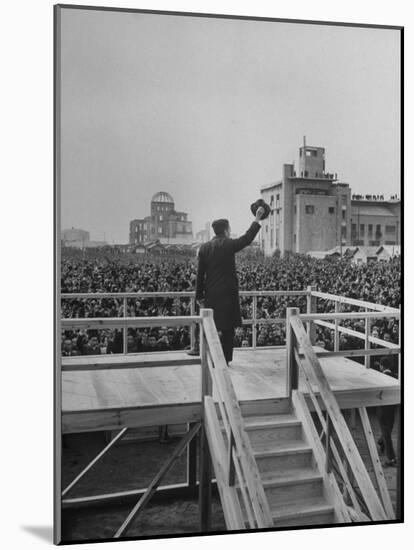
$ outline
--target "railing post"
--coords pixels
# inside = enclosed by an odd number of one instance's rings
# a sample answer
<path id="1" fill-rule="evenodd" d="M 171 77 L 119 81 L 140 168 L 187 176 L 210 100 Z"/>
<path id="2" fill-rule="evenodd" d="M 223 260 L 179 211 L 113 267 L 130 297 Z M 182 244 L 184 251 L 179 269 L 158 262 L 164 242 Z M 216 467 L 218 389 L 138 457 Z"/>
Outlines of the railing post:
<path id="1" fill-rule="evenodd" d="M 316 297 L 312 296 L 311 292 L 316 291 L 316 285 L 312 285 L 307 287 L 308 294 L 307 299 L 307 314 L 316 313 Z M 307 322 L 307 327 L 308 335 L 312 345 L 314 345 L 316 340 L 316 327 L 314 321 Z"/>
<path id="2" fill-rule="evenodd" d="M 207 343 L 202 320 L 209 317 L 213 319 L 213 311 L 210 309 L 201 309 L 200 312 L 201 319 L 200 324 L 200 347 L 201 369 L 201 421 L 199 457 L 199 516 L 200 532 L 207 532 L 211 530 L 212 516 L 212 492 L 211 488 L 212 472 L 212 466 L 205 426 L 205 418 L 204 397 L 212 394 L 211 378 L 209 374 L 209 368 L 207 360 Z"/>
<path id="3" fill-rule="evenodd" d="M 196 345 L 195 338 L 195 325 L 192 323 L 190 327 L 190 342 L 191 350 L 195 350 L 195 343 Z M 195 298 L 193 295 L 190 299 L 190 315 L 193 316 L 195 315 Z"/>
<path id="4" fill-rule="evenodd" d="M 328 411 L 327 413 L 326 411 L 326 440 L 325 444 L 326 444 L 325 448 L 326 462 L 325 469 L 327 473 L 330 473 L 331 469 L 331 452 L 330 448 L 331 428 L 331 422 Z"/>
<path id="5" fill-rule="evenodd" d="M 231 429 L 229 445 L 228 466 L 229 478 L 228 483 L 229 481 L 229 486 L 231 487 L 235 485 L 235 468 L 232 453 L 233 455 L 233 448 L 235 443 L 233 431 Z"/>
<path id="6" fill-rule="evenodd" d="M 371 319 L 367 318 L 365 320 L 365 349 L 370 349 L 371 346 L 369 336 L 370 338 L 371 324 Z M 364 362 L 366 368 L 370 368 L 370 359 L 372 359 L 368 356 L 365 356 Z M 368 308 L 365 308 L 366 312 L 368 312 Z"/>
<path id="7" fill-rule="evenodd" d="M 290 400 L 293 392 L 291 391 L 298 388 L 298 366 L 295 359 L 294 350 L 296 343 L 296 338 L 291 325 L 291 321 L 292 317 L 299 314 L 299 308 L 287 308 L 286 313 L 286 371 L 287 375 L 286 380 L 286 390 L 287 396 Z"/>
<path id="8" fill-rule="evenodd" d="M 257 344 L 257 296 L 255 295 L 253 296 L 252 309 L 252 346 L 255 351 Z"/>
<path id="9" fill-rule="evenodd" d="M 127 327 L 126 324 L 123 330 L 123 353 L 125 356 L 128 352 L 127 345 L 128 344 L 127 337 Z M 123 317 L 126 318 L 127 316 L 127 299 L 125 296 L 123 299 Z"/>
<path id="10" fill-rule="evenodd" d="M 398 354 L 398 379 L 400 382 L 401 384 L 401 321 L 402 319 L 400 318 L 398 319 L 399 325 L 398 345 L 400 349 L 400 351 Z"/>
<path id="11" fill-rule="evenodd" d="M 335 319 L 334 339 L 334 351 L 336 352 L 340 350 L 339 339 L 339 320 Z M 340 311 L 340 303 L 337 301 L 335 301 L 335 313 L 339 313 Z"/>

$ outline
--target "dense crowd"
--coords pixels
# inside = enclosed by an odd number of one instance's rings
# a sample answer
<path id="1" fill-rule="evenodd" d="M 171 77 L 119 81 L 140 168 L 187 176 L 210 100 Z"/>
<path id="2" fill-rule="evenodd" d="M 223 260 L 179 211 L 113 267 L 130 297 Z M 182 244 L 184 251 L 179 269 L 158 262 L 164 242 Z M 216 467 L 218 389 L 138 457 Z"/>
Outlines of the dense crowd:
<path id="1" fill-rule="evenodd" d="M 312 284 L 319 291 L 395 307 L 400 307 L 400 258 L 395 258 L 387 262 L 378 262 L 365 265 L 352 265 L 348 259 L 334 260 L 320 260 L 297 254 L 288 258 L 254 259 L 240 255 L 237 265 L 240 290 L 303 290 Z M 87 258 L 77 256 L 63 259 L 61 267 L 61 293 L 169 292 L 173 291 L 192 292 L 195 287 L 197 264 L 196 258 L 185 259 L 170 257 L 146 259 L 125 259 L 102 257 Z M 159 316 L 188 315 L 191 311 L 190 298 L 163 298 L 135 297 L 126 299 L 126 313 L 122 299 L 108 298 L 62 298 L 62 316 L 66 318 L 137 316 Z M 123 353 L 123 336 L 120 330 L 90 330 L 86 331 L 65 331 L 62 340 L 62 355 L 74 355 L 110 353 Z M 129 352 L 188 349 L 190 345 L 190 327 L 171 328 L 161 327 L 146 329 L 128 329 L 127 342 Z M 306 309 L 306 297 L 259 297 L 257 301 L 257 319 L 285 318 L 287 307 L 299 307 L 303 313 Z M 256 337 L 258 346 L 275 345 L 285 345 L 285 327 L 281 323 L 259 324 Z M 398 324 L 394 319 L 380 319 L 371 325 L 371 334 L 394 342 L 398 341 Z M 236 330 L 235 345 L 240 347 L 252 345 L 252 328 L 248 324 Z M 329 328 L 317 327 L 317 345 L 333 350 L 333 334 Z M 340 349 L 352 349 L 364 347 L 364 341 L 341 334 Z M 243 319 L 252 319 L 252 298 L 241 297 L 241 310 Z M 334 310 L 333 302 L 318 299 L 318 311 L 329 312 Z M 364 322 L 342 322 L 360 333 L 365 330 Z M 358 309 L 347 305 L 347 311 Z"/>

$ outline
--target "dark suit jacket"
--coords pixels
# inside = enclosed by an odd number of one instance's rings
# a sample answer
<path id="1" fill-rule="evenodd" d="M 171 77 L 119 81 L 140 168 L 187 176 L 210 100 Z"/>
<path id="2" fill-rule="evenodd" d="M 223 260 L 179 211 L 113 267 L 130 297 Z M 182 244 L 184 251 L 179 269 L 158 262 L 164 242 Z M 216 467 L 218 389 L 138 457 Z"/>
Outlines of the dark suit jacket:
<path id="1" fill-rule="evenodd" d="M 196 287 L 196 300 L 205 300 L 205 308 L 213 308 L 215 324 L 218 330 L 225 330 L 242 325 L 238 291 L 238 282 L 235 263 L 235 253 L 250 245 L 262 226 L 254 221 L 245 234 L 237 239 L 233 239 L 222 236 L 217 236 L 200 246 L 199 253 Z"/>

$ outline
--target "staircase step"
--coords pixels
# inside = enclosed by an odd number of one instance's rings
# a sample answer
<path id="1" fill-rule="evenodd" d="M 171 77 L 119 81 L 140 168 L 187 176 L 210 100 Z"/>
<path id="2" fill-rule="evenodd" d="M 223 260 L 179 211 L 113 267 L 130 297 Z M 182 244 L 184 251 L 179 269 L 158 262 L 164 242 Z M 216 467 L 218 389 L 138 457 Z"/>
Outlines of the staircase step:
<path id="1" fill-rule="evenodd" d="M 246 426 L 246 431 L 253 447 L 271 444 L 275 442 L 281 442 L 289 440 L 301 440 L 303 436 L 301 423 L 293 418 L 292 420 L 281 422 L 275 421 L 262 424 L 250 424 Z"/>
<path id="2" fill-rule="evenodd" d="M 273 505 L 271 511 L 275 527 L 299 526 L 306 525 L 317 525 L 330 524 L 334 522 L 334 510 L 333 506 L 329 505 L 324 498 L 320 497 L 313 497 L 294 502 L 279 502 L 277 506 Z"/>
<path id="3" fill-rule="evenodd" d="M 294 422 L 298 422 L 297 418 L 294 414 L 290 413 L 284 414 L 261 415 L 257 415 L 244 417 L 244 422 L 247 429 L 251 426 L 270 424 L 276 423 L 278 424 Z"/>
<path id="4" fill-rule="evenodd" d="M 312 467 L 292 468 L 279 469 L 275 471 L 264 472 L 261 476 L 263 484 L 271 484 L 274 482 L 284 482 L 288 483 L 294 479 L 299 481 L 303 480 L 307 480 L 320 475 L 317 469 L 311 466 Z"/>
<path id="5" fill-rule="evenodd" d="M 267 499 L 271 508 L 281 502 L 285 504 L 300 501 L 304 499 L 315 497 L 321 497 L 323 494 L 323 480 L 321 475 L 316 472 L 311 472 L 306 476 L 297 477 L 293 471 L 290 477 L 271 479 L 264 481 L 263 485 Z"/>
<path id="6" fill-rule="evenodd" d="M 255 447 L 254 454 L 260 473 L 262 474 L 270 472 L 275 472 L 279 470 L 290 470 L 296 468 L 304 468 L 313 466 L 313 455 L 311 447 L 307 445 L 304 441 L 298 440 L 278 442 L 277 447 L 275 444 L 267 446 Z"/>

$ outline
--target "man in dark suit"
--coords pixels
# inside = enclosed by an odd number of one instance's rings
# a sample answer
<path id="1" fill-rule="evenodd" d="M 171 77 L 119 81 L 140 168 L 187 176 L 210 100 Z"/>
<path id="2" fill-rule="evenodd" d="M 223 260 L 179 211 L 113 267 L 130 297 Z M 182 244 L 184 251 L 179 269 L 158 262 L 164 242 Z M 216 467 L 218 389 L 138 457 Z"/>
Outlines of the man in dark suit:
<path id="1" fill-rule="evenodd" d="M 200 247 L 198 257 L 198 266 L 196 286 L 196 299 L 200 307 L 211 308 L 214 313 L 214 321 L 219 332 L 224 354 L 227 364 L 232 361 L 233 351 L 234 328 L 242 325 L 238 289 L 238 282 L 235 263 L 235 254 L 247 246 L 251 244 L 261 227 L 259 223 L 264 213 L 264 207 L 259 207 L 256 212 L 256 219 L 244 235 L 236 239 L 230 239 L 230 226 L 228 220 L 220 219 L 213 222 L 212 226 L 215 234 L 214 238 Z"/>

